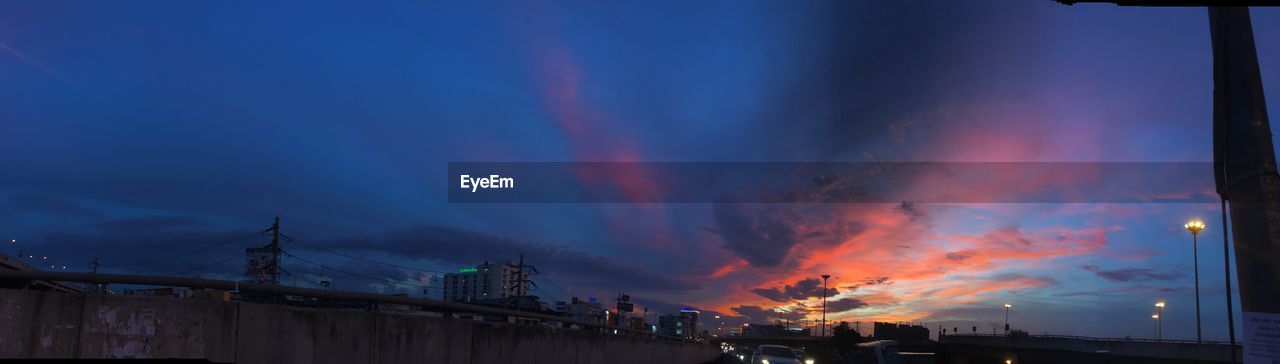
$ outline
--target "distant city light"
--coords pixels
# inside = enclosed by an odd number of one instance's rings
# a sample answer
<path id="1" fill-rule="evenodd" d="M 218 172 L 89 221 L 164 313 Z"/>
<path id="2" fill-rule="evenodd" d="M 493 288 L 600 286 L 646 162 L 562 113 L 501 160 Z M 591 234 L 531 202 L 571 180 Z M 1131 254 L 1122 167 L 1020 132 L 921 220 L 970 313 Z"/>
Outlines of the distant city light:
<path id="1" fill-rule="evenodd" d="M 1164 308 L 1165 306 L 1165 302 L 1161 301 L 1162 302 L 1157 302 L 1155 305 L 1155 307 Z"/>

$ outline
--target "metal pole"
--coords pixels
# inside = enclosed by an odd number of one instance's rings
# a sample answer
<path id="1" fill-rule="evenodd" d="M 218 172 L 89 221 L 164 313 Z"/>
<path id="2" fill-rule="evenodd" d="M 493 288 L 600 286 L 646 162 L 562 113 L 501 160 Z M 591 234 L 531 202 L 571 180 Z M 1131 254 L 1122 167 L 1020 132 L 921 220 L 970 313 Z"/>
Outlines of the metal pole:
<path id="1" fill-rule="evenodd" d="M 1159 307 L 1158 306 L 1157 328 L 1157 341 L 1162 340 L 1162 322 L 1165 315 L 1163 313 L 1163 306 Z"/>
<path id="2" fill-rule="evenodd" d="M 1235 349 L 1234 321 L 1231 282 L 1231 269 L 1229 249 L 1228 244 L 1229 240 L 1228 235 L 1227 214 L 1226 199 L 1220 199 L 1223 224 L 1224 268 L 1225 272 L 1225 289 L 1227 305 L 1227 319 L 1228 323 L 1231 357 L 1231 363 L 1236 363 L 1237 359 Z"/>
<path id="3" fill-rule="evenodd" d="M 822 321 L 820 331 L 820 337 L 825 337 L 827 304 L 828 284 L 829 275 L 825 274 L 821 276 L 823 279 L 823 300 Z"/>
<path id="4" fill-rule="evenodd" d="M 1156 338 L 1156 341 L 1160 341 L 1160 315 L 1157 314 L 1155 319 L 1151 320 L 1151 336 Z"/>
<path id="5" fill-rule="evenodd" d="M 1193 259 L 1194 281 L 1196 301 L 1196 318 L 1197 340 L 1198 344 L 1202 340 L 1201 335 L 1200 305 L 1200 301 L 1198 279 L 1198 251 L 1197 232 L 1193 232 Z"/>
<path id="6" fill-rule="evenodd" d="M 1004 307 L 1006 308 L 1005 323 L 1005 333 L 1009 332 L 1010 327 L 1008 322 L 1009 312 L 1011 307 L 1007 305 Z"/>

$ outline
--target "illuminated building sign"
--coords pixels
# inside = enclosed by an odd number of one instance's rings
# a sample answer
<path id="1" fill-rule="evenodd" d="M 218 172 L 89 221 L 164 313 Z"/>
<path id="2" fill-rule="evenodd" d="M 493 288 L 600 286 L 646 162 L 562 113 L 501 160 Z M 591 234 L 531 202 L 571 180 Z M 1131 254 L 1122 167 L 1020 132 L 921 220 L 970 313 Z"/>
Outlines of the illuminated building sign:
<path id="1" fill-rule="evenodd" d="M 477 272 L 477 268 L 461 268 L 457 271 L 460 273 L 475 273 Z"/>

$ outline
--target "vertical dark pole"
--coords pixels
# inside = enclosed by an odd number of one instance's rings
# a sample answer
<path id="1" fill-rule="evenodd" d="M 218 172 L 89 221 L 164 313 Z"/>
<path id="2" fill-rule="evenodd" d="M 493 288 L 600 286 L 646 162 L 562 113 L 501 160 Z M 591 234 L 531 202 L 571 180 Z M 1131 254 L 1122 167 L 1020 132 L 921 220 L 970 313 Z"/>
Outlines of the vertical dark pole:
<path id="1" fill-rule="evenodd" d="M 1008 322 L 1009 312 L 1011 307 L 1008 305 L 1005 306 L 1006 310 L 1005 320 L 1004 329 L 1006 333 L 1008 333 L 1010 329 L 1009 323 Z"/>
<path id="2" fill-rule="evenodd" d="M 280 257 L 281 249 L 279 243 L 279 217 L 277 216 L 274 220 L 272 227 L 272 247 L 273 259 L 271 275 L 272 275 L 272 285 L 279 285 Z"/>
<path id="3" fill-rule="evenodd" d="M 1196 310 L 1196 318 L 1197 340 L 1198 343 L 1202 341 L 1201 334 L 1200 303 L 1198 279 L 1198 244 L 1197 239 L 1198 233 L 1193 231 L 1193 264 Z"/>
<path id="4" fill-rule="evenodd" d="M 1234 234 L 1236 269 L 1241 303 L 1246 361 L 1251 358 L 1257 361 L 1276 360 L 1275 354 L 1261 351 L 1250 352 L 1254 339 L 1263 340 L 1276 332 L 1264 332 L 1266 326 L 1251 327 L 1252 322 L 1280 318 L 1280 301 L 1274 298 L 1280 290 L 1280 238 L 1280 176 L 1277 172 L 1271 129 L 1267 114 L 1262 82 L 1248 7 L 1210 7 L 1208 11 L 1214 58 L 1214 126 L 1215 182 L 1218 193 L 1230 203 L 1230 227 Z"/>
<path id="5" fill-rule="evenodd" d="M 823 279 L 823 304 L 822 319 L 820 333 L 820 337 L 825 337 L 826 325 L 827 300 L 828 290 L 828 280 L 830 276 L 825 274 L 821 276 Z"/>
<path id="6" fill-rule="evenodd" d="M 1229 240 L 1228 232 L 1226 199 L 1220 199 L 1223 224 L 1223 243 L 1224 251 L 1225 289 L 1227 305 L 1227 317 L 1229 333 L 1229 341 L 1231 349 L 1231 363 L 1236 363 L 1237 359 L 1235 349 L 1235 341 L 1233 309 L 1233 302 L 1231 284 L 1231 274 L 1230 253 L 1228 244 Z"/>

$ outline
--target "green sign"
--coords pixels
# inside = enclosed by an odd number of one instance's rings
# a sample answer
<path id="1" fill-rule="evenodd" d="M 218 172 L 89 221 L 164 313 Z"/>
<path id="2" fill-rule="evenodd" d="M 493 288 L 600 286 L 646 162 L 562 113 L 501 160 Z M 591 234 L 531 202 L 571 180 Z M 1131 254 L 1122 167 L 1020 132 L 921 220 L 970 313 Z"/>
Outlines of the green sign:
<path id="1" fill-rule="evenodd" d="M 460 273 L 473 273 L 477 272 L 477 268 L 461 268 L 457 271 Z"/>

